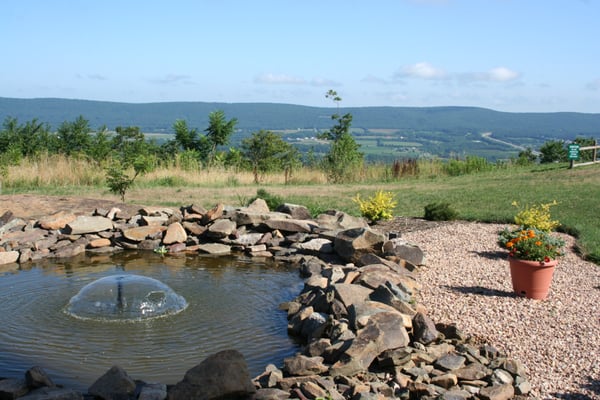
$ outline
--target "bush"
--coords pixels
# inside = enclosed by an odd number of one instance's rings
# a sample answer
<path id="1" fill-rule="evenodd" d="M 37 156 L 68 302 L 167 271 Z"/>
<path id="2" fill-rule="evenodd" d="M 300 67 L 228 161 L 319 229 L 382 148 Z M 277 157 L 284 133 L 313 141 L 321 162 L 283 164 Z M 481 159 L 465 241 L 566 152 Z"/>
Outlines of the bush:
<path id="1" fill-rule="evenodd" d="M 375 193 L 375 196 L 370 197 L 366 200 L 361 200 L 358 193 L 353 200 L 358 204 L 362 216 L 374 222 L 384 219 L 385 220 L 393 218 L 393 211 L 397 204 L 392 193 L 380 190 Z"/>
<path id="2" fill-rule="evenodd" d="M 559 204 L 555 201 L 548 203 L 542 203 L 537 205 L 527 206 L 521 208 L 516 201 L 511 204 L 521 210 L 515 215 L 514 220 L 515 224 L 519 225 L 526 229 L 535 229 L 548 232 L 554 230 L 561 224 L 558 220 L 551 220 L 550 207 Z"/>
<path id="3" fill-rule="evenodd" d="M 438 203 L 430 203 L 424 207 L 424 219 L 431 221 L 446 221 L 455 220 L 458 216 L 458 212 L 451 208 L 450 203 L 440 202 Z"/>

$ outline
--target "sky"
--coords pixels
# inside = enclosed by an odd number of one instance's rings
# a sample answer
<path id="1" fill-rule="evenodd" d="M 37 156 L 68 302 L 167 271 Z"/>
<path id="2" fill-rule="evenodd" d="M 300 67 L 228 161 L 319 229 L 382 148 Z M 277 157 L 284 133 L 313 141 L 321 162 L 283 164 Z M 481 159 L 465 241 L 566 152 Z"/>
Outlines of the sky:
<path id="1" fill-rule="evenodd" d="M 0 36 L 3 45 L 0 60 L 0 97 L 23 98 L 64 98 L 139 103 L 179 101 L 284 103 L 326 107 L 337 105 L 324 95 L 334 89 L 341 98 L 340 107 L 376 106 L 474 106 L 512 112 L 545 112 L 568 111 L 600 114 L 600 0 L 215 0 L 104 0 L 100 1 L 62 0 L 3 0 L 0 4 Z"/>

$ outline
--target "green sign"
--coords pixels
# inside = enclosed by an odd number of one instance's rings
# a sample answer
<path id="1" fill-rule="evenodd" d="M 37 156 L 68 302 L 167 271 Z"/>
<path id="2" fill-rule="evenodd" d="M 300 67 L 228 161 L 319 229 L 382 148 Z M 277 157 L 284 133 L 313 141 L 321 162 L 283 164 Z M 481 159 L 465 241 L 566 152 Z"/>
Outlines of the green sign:
<path id="1" fill-rule="evenodd" d="M 579 160 L 580 156 L 580 145 L 578 144 L 570 144 L 568 147 L 568 159 L 571 160 Z"/>

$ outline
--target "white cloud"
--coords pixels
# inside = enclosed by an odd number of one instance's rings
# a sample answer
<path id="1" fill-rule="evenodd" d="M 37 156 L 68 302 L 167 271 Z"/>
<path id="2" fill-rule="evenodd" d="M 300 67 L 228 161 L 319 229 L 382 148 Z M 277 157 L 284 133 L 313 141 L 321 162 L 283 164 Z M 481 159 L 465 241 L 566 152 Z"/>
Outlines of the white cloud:
<path id="1" fill-rule="evenodd" d="M 304 79 L 296 77 L 290 75 L 282 74 L 265 73 L 256 77 L 255 80 L 256 83 L 267 84 L 296 84 L 294 85 L 302 84 L 306 84 L 306 81 Z"/>
<path id="2" fill-rule="evenodd" d="M 488 71 L 487 74 L 488 80 L 492 81 L 501 82 L 506 82 L 515 80 L 519 78 L 520 74 L 517 72 L 505 67 L 497 67 Z"/>
<path id="3" fill-rule="evenodd" d="M 399 72 L 395 74 L 396 77 L 405 78 L 417 78 L 422 79 L 433 80 L 446 79 L 448 76 L 444 69 L 438 68 L 427 62 L 420 62 L 415 64 L 405 66 L 401 68 Z"/>

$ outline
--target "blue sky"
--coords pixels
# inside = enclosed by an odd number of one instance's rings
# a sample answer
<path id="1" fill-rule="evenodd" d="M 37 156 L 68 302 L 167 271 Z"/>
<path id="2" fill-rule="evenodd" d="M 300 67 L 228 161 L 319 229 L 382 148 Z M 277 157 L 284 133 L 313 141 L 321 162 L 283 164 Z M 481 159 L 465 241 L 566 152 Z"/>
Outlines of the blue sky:
<path id="1" fill-rule="evenodd" d="M 0 36 L 2 40 L 2 60 L 0 64 L 0 97 L 35 98 L 48 97 L 133 102 L 195 101 L 220 102 L 276 102 L 317 106 L 334 106 L 324 95 L 331 88 L 343 98 L 341 106 L 478 106 L 503 111 L 528 112 L 574 111 L 600 114 L 600 0 L 296 0 L 215 0 L 211 1 L 105 0 L 100 1 L 56 0 L 8 0 L 0 2 Z"/>

